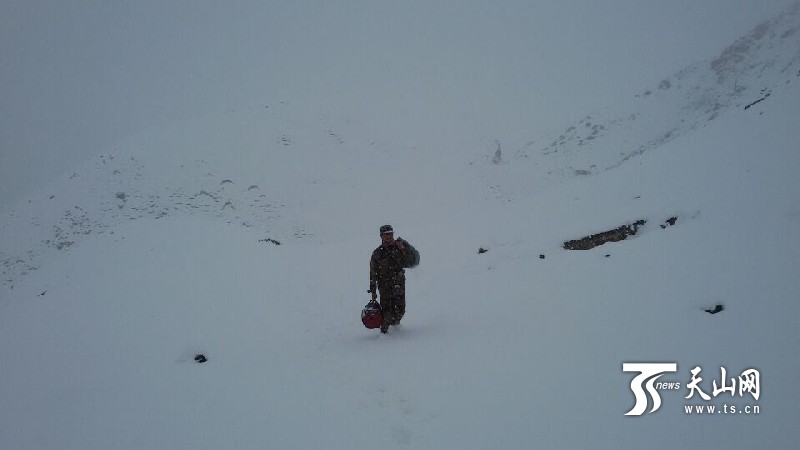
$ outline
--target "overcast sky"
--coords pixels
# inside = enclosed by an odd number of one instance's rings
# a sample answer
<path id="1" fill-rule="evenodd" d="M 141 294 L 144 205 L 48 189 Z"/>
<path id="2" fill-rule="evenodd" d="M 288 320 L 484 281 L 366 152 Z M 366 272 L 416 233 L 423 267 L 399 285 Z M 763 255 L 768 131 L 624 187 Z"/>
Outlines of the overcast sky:
<path id="1" fill-rule="evenodd" d="M 758 23 L 779 13 L 792 0 L 632 0 L 422 1 L 242 1 L 0 0 L 0 213 L 51 179 L 94 155 L 113 152 L 114 143 L 148 128 L 188 118 L 286 101 L 319 114 L 340 115 L 405 131 L 410 135 L 480 130 L 488 136 L 529 135 L 551 131 L 622 96 L 632 96 L 691 63 L 711 58 Z"/>

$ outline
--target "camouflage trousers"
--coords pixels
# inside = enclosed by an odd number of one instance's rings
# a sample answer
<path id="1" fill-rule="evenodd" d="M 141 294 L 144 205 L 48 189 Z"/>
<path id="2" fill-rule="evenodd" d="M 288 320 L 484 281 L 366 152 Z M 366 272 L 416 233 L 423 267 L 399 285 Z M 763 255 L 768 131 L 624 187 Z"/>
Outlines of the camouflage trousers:
<path id="1" fill-rule="evenodd" d="M 383 315 L 383 327 L 387 327 L 390 325 L 397 325 L 404 316 L 406 303 L 405 300 L 405 279 L 395 279 L 388 283 L 378 283 L 378 288 L 380 295 L 380 304 Z"/>

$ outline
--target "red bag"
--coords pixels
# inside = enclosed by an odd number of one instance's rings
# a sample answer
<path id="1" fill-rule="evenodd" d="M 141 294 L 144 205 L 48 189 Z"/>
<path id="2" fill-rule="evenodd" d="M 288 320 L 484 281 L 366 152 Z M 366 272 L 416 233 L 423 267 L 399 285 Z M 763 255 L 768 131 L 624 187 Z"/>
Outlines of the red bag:
<path id="1" fill-rule="evenodd" d="M 382 311 L 379 303 L 375 300 L 371 300 L 363 309 L 361 314 L 361 318 L 362 322 L 366 328 L 370 329 L 379 328 L 383 321 Z"/>

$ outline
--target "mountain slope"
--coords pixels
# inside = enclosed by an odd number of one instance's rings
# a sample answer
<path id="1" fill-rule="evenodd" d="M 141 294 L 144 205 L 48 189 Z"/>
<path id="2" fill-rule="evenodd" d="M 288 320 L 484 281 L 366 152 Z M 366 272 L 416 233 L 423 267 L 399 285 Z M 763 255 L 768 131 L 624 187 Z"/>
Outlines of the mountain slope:
<path id="1" fill-rule="evenodd" d="M 521 171 L 536 174 L 520 186 L 508 186 L 500 180 L 493 180 L 496 189 L 512 196 L 518 191 L 525 193 L 537 190 L 553 181 L 577 175 L 589 175 L 611 170 L 634 159 L 646 152 L 657 150 L 666 143 L 706 126 L 712 121 L 734 109 L 750 110 L 750 114 L 760 114 L 759 104 L 796 87 L 800 79 L 800 3 L 796 3 L 776 17 L 759 24 L 748 33 L 730 45 L 714 58 L 688 66 L 660 80 L 657 84 L 614 105 L 584 116 L 558 133 L 535 138 L 522 147 L 506 150 L 506 161 L 522 166 Z M 520 175 L 514 179 L 526 179 Z"/>

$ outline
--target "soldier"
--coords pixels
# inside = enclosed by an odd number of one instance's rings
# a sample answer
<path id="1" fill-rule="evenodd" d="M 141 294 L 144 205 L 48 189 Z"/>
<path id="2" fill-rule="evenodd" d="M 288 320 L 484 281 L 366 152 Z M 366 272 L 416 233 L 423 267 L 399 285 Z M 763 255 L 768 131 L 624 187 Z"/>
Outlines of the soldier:
<path id="1" fill-rule="evenodd" d="M 404 267 L 409 267 L 409 258 L 413 258 L 403 239 L 394 239 L 393 229 L 391 225 L 385 225 L 380 228 L 381 245 L 373 251 L 370 261 L 370 290 L 373 300 L 377 298 L 376 287 L 380 294 L 380 304 L 383 314 L 383 322 L 381 326 L 381 333 L 387 333 L 389 325 L 398 325 L 405 312 L 405 278 Z"/>

